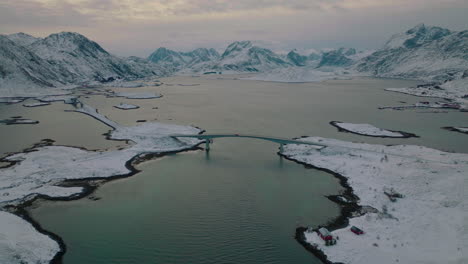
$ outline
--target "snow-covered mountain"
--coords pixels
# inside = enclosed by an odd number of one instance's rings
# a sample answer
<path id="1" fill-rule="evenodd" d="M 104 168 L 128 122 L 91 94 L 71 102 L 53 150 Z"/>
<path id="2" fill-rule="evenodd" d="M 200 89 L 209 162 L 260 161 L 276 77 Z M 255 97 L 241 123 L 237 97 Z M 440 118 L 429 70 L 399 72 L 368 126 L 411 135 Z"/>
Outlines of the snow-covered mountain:
<path id="1" fill-rule="evenodd" d="M 199 48 L 189 52 L 180 52 L 174 51 L 163 47 L 159 48 L 148 57 L 149 61 L 159 64 L 173 71 L 177 71 L 189 67 L 193 67 L 198 64 L 217 60 L 220 56 L 218 52 L 215 49 Z"/>
<path id="2" fill-rule="evenodd" d="M 0 89 L 4 89 L 1 94 L 4 96 L 14 96 L 18 94 L 14 90 L 23 91 L 29 88 L 34 89 L 40 87 L 53 87 L 57 85 L 64 84 L 60 82 L 60 78 L 56 72 L 52 70 L 52 65 L 35 54 L 23 46 L 16 43 L 6 36 L 0 35 Z"/>
<path id="3" fill-rule="evenodd" d="M 286 55 L 287 60 L 292 64 L 300 67 L 305 66 L 308 64 L 309 58 L 308 56 L 302 55 L 297 52 L 295 49 L 291 51 Z"/>
<path id="4" fill-rule="evenodd" d="M 216 62 L 213 68 L 219 70 L 223 70 L 243 72 L 259 72 L 279 68 L 292 66 L 292 65 L 270 50 L 253 45 L 251 41 L 237 41 L 230 44 L 221 56 L 218 62 Z"/>
<path id="5" fill-rule="evenodd" d="M 149 56 L 149 60 L 167 68 L 171 68 L 175 71 L 190 72 L 222 71 L 237 72 L 259 72 L 279 68 L 293 66 L 293 64 L 270 50 L 253 45 L 251 41 L 237 41 L 230 44 L 221 56 L 215 49 L 210 49 L 200 48 L 190 52 L 179 52 L 164 48 L 159 48 Z"/>
<path id="6" fill-rule="evenodd" d="M 161 75 L 165 73 L 164 69 L 157 65 L 143 60 L 120 58 L 110 54 L 98 44 L 77 33 L 63 32 L 61 33 L 53 34 L 45 38 L 37 38 L 23 33 L 19 33 L 6 36 L 0 34 L 0 87 L 4 96 L 8 90 L 44 87 L 54 87 L 72 84 L 78 84 L 93 81 L 105 81 L 115 79 L 132 79 L 155 75 Z"/>
<path id="7" fill-rule="evenodd" d="M 16 44 L 19 45 L 26 47 L 30 45 L 36 41 L 40 39 L 24 33 L 20 32 L 20 33 L 11 34 L 6 36 L 8 38 Z"/>
<path id="8" fill-rule="evenodd" d="M 339 48 L 339 49 L 328 51 L 323 53 L 319 64 L 318 67 L 327 67 L 325 66 L 332 67 L 346 67 L 352 65 L 354 62 L 350 57 L 356 54 L 357 53 L 355 49 L 353 48 L 345 49 L 347 48 Z"/>
<path id="9" fill-rule="evenodd" d="M 148 73 L 139 71 L 125 60 L 112 55 L 107 52 L 98 44 L 77 33 L 65 32 L 53 34 L 45 38 L 32 43 L 29 47 L 31 51 L 52 64 L 56 72 L 60 72 L 63 79 L 70 83 L 77 83 L 91 80 L 104 81 L 113 78 L 126 78 L 128 79 L 146 77 Z"/>
<path id="10" fill-rule="evenodd" d="M 366 72 L 376 76 L 435 80 L 444 80 L 456 78 L 464 72 L 468 67 L 468 31 L 454 32 L 444 28 L 428 26 L 421 24 L 403 33 L 397 34 L 391 37 L 384 47 L 358 62 L 356 66 L 357 71 Z"/>

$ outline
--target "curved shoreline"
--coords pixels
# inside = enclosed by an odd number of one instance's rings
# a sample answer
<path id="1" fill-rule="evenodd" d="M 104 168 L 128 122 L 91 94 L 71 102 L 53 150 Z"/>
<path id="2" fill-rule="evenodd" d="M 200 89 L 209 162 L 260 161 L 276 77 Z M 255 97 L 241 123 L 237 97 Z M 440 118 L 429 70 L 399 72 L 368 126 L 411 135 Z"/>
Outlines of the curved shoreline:
<path id="1" fill-rule="evenodd" d="M 455 127 L 443 127 L 441 128 L 449 131 L 451 131 L 456 132 L 464 134 L 468 134 L 468 131 L 464 132 L 466 131 L 462 131 L 458 129 Z"/>
<path id="2" fill-rule="evenodd" d="M 102 185 L 108 182 L 120 179 L 128 178 L 135 175 L 140 172 L 135 166 L 143 162 L 175 153 L 180 153 L 202 149 L 198 146 L 204 142 L 201 142 L 191 147 L 180 151 L 176 151 L 147 153 L 141 153 L 132 157 L 132 158 L 125 163 L 125 166 L 130 172 L 126 174 L 115 175 L 108 177 L 99 177 L 80 179 L 67 179 L 61 182 L 58 186 L 75 187 L 80 187 L 84 189 L 81 192 L 67 197 L 51 197 L 47 195 L 40 194 L 35 196 L 33 199 L 21 202 L 16 205 L 7 205 L 4 207 L 6 211 L 20 217 L 31 224 L 38 232 L 47 236 L 58 243 L 60 250 L 49 262 L 51 264 L 59 264 L 63 263 L 63 257 L 66 252 L 66 245 L 63 239 L 58 235 L 43 228 L 28 212 L 28 208 L 36 202 L 40 200 L 51 201 L 69 201 L 78 200 L 86 197 L 93 193 Z M 94 150 L 88 150 L 82 147 L 78 147 L 59 145 L 53 145 L 54 140 L 49 140 L 47 141 L 38 143 L 33 146 L 17 153 L 25 153 L 33 151 L 36 147 L 53 146 L 60 146 L 76 148 L 88 151 L 96 151 Z M 11 162 L 7 167 L 14 166 L 17 162 Z M 200 133 L 205 132 L 202 129 Z"/>
<path id="3" fill-rule="evenodd" d="M 325 168 L 317 167 L 288 157 L 280 152 L 277 152 L 278 155 L 288 160 L 302 165 L 307 169 L 313 169 L 325 172 L 332 175 L 339 180 L 340 184 L 345 190 L 340 194 L 336 195 L 324 196 L 326 197 L 340 206 L 340 213 L 336 218 L 329 220 L 326 224 L 316 227 L 324 227 L 331 231 L 332 231 L 346 227 L 349 223 L 349 219 L 356 213 L 360 213 L 362 207 L 357 204 L 359 198 L 354 193 L 352 188 L 348 183 L 348 179 L 342 175 Z M 294 237 L 297 242 L 304 247 L 307 251 L 311 253 L 325 264 L 340 264 L 329 261 L 327 256 L 324 252 L 307 242 L 304 233 L 309 227 L 297 227 L 295 233 Z M 345 196 L 350 202 L 342 202 L 337 198 Z"/>
<path id="4" fill-rule="evenodd" d="M 357 132 L 349 130 L 345 128 L 339 126 L 338 123 L 344 123 L 340 121 L 330 121 L 329 124 L 337 128 L 339 132 L 351 133 L 354 134 L 364 136 L 374 137 L 381 138 L 409 138 L 413 137 L 418 138 L 420 137 L 415 134 L 411 133 L 402 131 L 392 130 L 385 129 L 385 131 L 393 132 L 394 133 L 398 133 L 402 135 L 403 136 L 391 136 L 377 135 L 373 135 L 362 133 Z"/>

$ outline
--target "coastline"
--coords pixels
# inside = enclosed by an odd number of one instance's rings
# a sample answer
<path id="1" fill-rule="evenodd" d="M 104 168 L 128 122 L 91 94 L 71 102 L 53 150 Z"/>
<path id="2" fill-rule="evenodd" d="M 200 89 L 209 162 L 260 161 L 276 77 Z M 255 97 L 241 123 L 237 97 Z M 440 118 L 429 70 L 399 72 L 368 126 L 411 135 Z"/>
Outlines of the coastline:
<path id="1" fill-rule="evenodd" d="M 290 161 L 303 165 L 305 169 L 313 169 L 325 172 L 338 179 L 340 184 L 345 190 L 341 194 L 326 196 L 326 197 L 340 206 L 340 214 L 319 227 L 324 227 L 331 231 L 346 227 L 349 223 L 349 219 L 352 218 L 353 214 L 358 212 L 363 208 L 356 203 L 360 199 L 354 194 L 353 189 L 348 183 L 348 179 L 340 174 L 328 169 L 315 166 L 292 158 L 280 152 L 277 152 L 278 155 Z M 325 264 L 337 264 L 328 260 L 328 256 L 321 250 L 308 243 L 304 234 L 307 231 L 308 227 L 303 227 L 301 226 L 296 228 L 294 239 L 306 250 L 311 253 Z M 344 197 L 351 202 L 344 202 L 337 198 L 339 197 Z"/>
<path id="2" fill-rule="evenodd" d="M 308 167 L 328 172 L 338 178 L 345 191 L 339 195 L 326 197 L 341 206 L 341 215 L 313 229 L 306 227 L 297 227 L 295 238 L 304 248 L 316 256 L 324 263 L 392 263 L 396 261 L 404 263 L 424 263 L 444 260 L 448 263 L 459 263 L 463 257 L 460 251 L 463 247 L 463 236 L 456 235 L 458 228 L 463 228 L 464 202 L 455 200 L 463 193 L 463 171 L 467 168 L 468 158 L 466 154 L 445 152 L 420 146 L 402 145 L 378 145 L 354 143 L 338 140 L 315 137 L 310 137 L 303 140 L 330 145 L 317 151 L 300 145 L 287 145 L 284 152 L 278 155 Z M 326 227 L 337 239 L 337 245 L 327 247 L 315 231 L 321 227 Z M 357 236 L 347 229 L 353 225 L 364 229 L 365 235 Z M 402 194 L 398 199 L 392 200 L 385 192 L 390 189 Z M 352 199 L 341 199 L 340 195 L 353 194 Z M 452 241 L 441 248 L 439 241 Z M 399 155 L 405 152 L 415 157 Z M 454 218 L 446 219 L 447 214 L 454 215 Z M 443 223 L 447 223 L 443 228 L 439 227 Z M 447 176 L 441 179 L 439 174 Z M 389 159 L 382 159 L 389 154 Z M 437 199 L 430 199 L 435 194 Z M 454 189 L 453 184 L 459 186 Z M 428 218 L 422 217 L 432 215 Z"/>
<path id="3" fill-rule="evenodd" d="M 358 132 L 347 129 L 339 125 L 339 123 L 343 123 L 345 122 L 337 121 L 330 121 L 329 124 L 337 128 L 339 132 L 343 132 L 350 133 L 358 135 L 365 136 L 381 138 L 409 138 L 413 137 L 417 138 L 420 137 L 415 134 L 407 132 L 401 131 L 393 130 L 381 129 L 385 132 L 389 132 L 401 134 L 401 136 L 378 135 L 375 135 L 363 133 Z"/>
<path id="4" fill-rule="evenodd" d="M 157 152 L 153 153 L 145 153 L 136 155 L 126 162 L 125 165 L 130 172 L 126 174 L 115 175 L 108 177 L 100 177 L 81 179 L 66 179 L 57 185 L 59 186 L 70 187 L 80 187 L 83 189 L 80 193 L 65 197 L 53 197 L 41 194 L 37 195 L 32 199 L 19 202 L 18 204 L 5 206 L 6 211 L 20 217 L 32 225 L 38 232 L 47 236 L 58 243 L 60 250 L 49 263 L 54 264 L 60 264 L 66 251 L 67 247 L 63 239 L 58 235 L 43 228 L 30 214 L 28 210 L 30 206 L 42 200 L 51 201 L 69 201 L 78 200 L 89 196 L 95 192 L 99 187 L 106 183 L 116 180 L 132 177 L 141 171 L 136 168 L 137 165 L 146 161 L 152 160 L 172 154 L 200 150 L 199 145 L 204 142 L 201 142 L 185 150 L 167 152 L 161 153 Z M 60 146 L 58 145 L 53 145 L 53 140 L 50 140 L 38 143 L 33 146 L 17 153 L 25 153 L 33 151 L 36 147 L 51 146 Z M 11 163 L 4 168 L 13 166 L 18 162 L 9 162 Z M 105 138 L 108 140 L 115 140 L 108 137 Z M 80 147 L 79 149 L 91 151 Z M 202 129 L 200 133 L 205 132 Z M 66 148 L 70 146 L 62 146 Z"/>

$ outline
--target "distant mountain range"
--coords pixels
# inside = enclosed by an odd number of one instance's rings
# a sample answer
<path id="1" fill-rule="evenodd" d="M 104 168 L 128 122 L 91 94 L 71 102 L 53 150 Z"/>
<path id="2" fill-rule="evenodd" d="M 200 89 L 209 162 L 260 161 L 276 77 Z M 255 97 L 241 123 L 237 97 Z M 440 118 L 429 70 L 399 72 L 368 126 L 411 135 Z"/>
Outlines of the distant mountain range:
<path id="1" fill-rule="evenodd" d="M 238 41 L 230 44 L 222 54 L 211 48 L 199 48 L 189 52 L 180 52 L 160 47 L 146 59 L 136 57 L 122 58 L 110 54 L 98 44 L 77 33 L 64 32 L 51 35 L 45 38 L 38 38 L 22 33 L 7 35 L 0 35 L 0 89 L 9 90 L 9 94 L 14 94 L 15 90 L 33 87 L 54 87 L 92 82 L 105 82 L 117 79 L 129 80 L 152 76 L 162 76 L 181 73 L 206 73 L 210 72 L 237 73 L 253 72 L 266 73 L 286 73 L 290 76 L 306 75 L 313 71 L 331 72 L 337 69 L 341 72 L 353 71 L 372 76 L 434 80 L 450 80 L 458 78 L 468 69 L 468 31 L 455 32 L 438 27 L 432 27 L 421 24 L 405 32 L 392 36 L 382 48 L 374 52 L 360 52 L 353 48 L 340 48 L 302 54 L 295 49 L 286 54 L 278 54 L 268 49 L 260 47 L 249 41 Z"/>
<path id="2" fill-rule="evenodd" d="M 135 79 L 155 75 L 164 75 L 168 72 L 159 65 L 135 58 L 120 58 L 110 54 L 98 44 L 77 33 L 64 32 L 53 34 L 45 38 L 38 38 L 22 33 L 7 35 L 0 35 L 0 89 L 10 90 L 7 94 L 14 94 L 14 90 L 26 90 L 39 87 L 55 87 L 76 84 L 82 84 L 93 81 L 105 82 L 116 79 Z"/>
<path id="3" fill-rule="evenodd" d="M 342 48 L 330 50 L 326 50 L 305 55 L 299 54 L 297 50 L 290 51 L 287 55 L 277 54 L 271 50 L 254 45 L 251 41 L 237 41 L 230 44 L 220 56 L 214 49 L 197 49 L 191 52 L 179 52 L 165 48 L 160 48 L 150 55 L 148 59 L 153 62 L 171 69 L 182 72 L 195 72 L 195 73 L 216 71 L 219 72 L 237 73 L 248 72 L 264 72 L 274 70 L 279 68 L 300 67 L 343 67 L 353 65 L 363 52 L 359 53 L 353 48 Z"/>

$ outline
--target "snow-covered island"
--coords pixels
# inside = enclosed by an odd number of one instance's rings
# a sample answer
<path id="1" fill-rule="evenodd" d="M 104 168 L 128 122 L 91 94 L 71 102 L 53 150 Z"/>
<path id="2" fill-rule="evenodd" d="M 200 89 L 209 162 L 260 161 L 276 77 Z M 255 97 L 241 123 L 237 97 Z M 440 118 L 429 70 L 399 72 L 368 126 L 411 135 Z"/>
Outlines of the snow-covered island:
<path id="1" fill-rule="evenodd" d="M 24 107 L 31 107 L 29 108 L 35 107 L 39 107 L 49 105 L 51 104 L 48 102 L 37 102 L 35 103 L 31 103 L 23 104 Z"/>
<path id="2" fill-rule="evenodd" d="M 442 83 L 438 82 L 421 85 L 415 87 L 401 88 L 388 88 L 384 90 L 403 93 L 418 96 L 425 97 L 429 97 L 442 98 L 450 100 L 459 105 L 457 108 L 465 109 L 468 108 L 468 70 L 463 74 L 462 78 L 444 82 Z"/>
<path id="3" fill-rule="evenodd" d="M 40 121 L 27 119 L 21 118 L 11 118 L 13 119 L 8 119 L 0 120 L 0 124 L 11 125 L 17 125 L 34 124 L 38 124 L 39 122 Z"/>
<path id="4" fill-rule="evenodd" d="M 0 97 L 0 103 L 13 104 L 22 102 L 27 98 L 11 97 Z"/>
<path id="5" fill-rule="evenodd" d="M 457 132 L 468 134 L 468 127 L 444 127 L 444 129 Z"/>
<path id="6" fill-rule="evenodd" d="M 141 108 L 139 106 L 131 104 L 121 103 L 120 104 L 113 107 L 123 110 L 129 110 Z"/>
<path id="7" fill-rule="evenodd" d="M 370 124 L 362 124 L 348 123 L 337 121 L 331 121 L 330 124 L 335 127 L 340 131 L 348 132 L 360 135 L 368 136 L 373 137 L 396 138 L 402 138 L 417 137 L 416 135 L 408 132 L 388 130 L 376 127 Z"/>
<path id="8" fill-rule="evenodd" d="M 160 98 L 163 96 L 160 94 L 149 92 L 119 92 L 112 95 L 110 96 L 119 97 L 123 97 L 129 99 L 153 99 Z"/>
<path id="9" fill-rule="evenodd" d="M 410 263 L 414 264 L 439 263 L 464 263 L 468 260 L 464 252 L 468 245 L 466 220 L 468 216 L 468 199 L 466 175 L 468 168 L 468 155 L 464 154 L 444 152 L 420 146 L 403 145 L 389 146 L 354 143 L 332 139 L 309 137 L 301 140 L 322 144 L 329 147 L 320 148 L 304 145 L 287 145 L 281 154 L 287 158 L 331 173 L 338 176 L 349 194 L 346 203 L 340 203 L 345 217 L 338 217 L 338 222 L 331 222 L 328 226 L 337 243 L 332 246 L 326 246 L 324 241 L 316 232 L 309 229 L 298 229 L 300 233 L 296 238 L 326 263 L 360 264 L 365 263 Z M 364 234 L 357 235 L 349 230 L 353 226 L 363 229 Z"/>
<path id="10" fill-rule="evenodd" d="M 202 131 L 195 127 L 158 123 L 145 123 L 141 125 L 128 127 L 122 126 L 97 113 L 95 109 L 87 105 L 82 106 L 75 111 L 87 114 L 113 128 L 107 137 L 111 139 L 132 141 L 131 146 L 122 150 L 108 151 L 90 151 L 79 148 L 63 146 L 54 146 L 49 142 L 43 142 L 24 152 L 11 155 L 0 160 L 12 164 L 0 170 L 0 263 L 48 263 L 57 255 L 63 253 L 63 248 L 55 241 L 48 236 L 41 234 L 30 225 L 27 221 L 3 210 L 18 208 L 23 204 L 39 197 L 44 197 L 50 199 L 76 199 L 90 192 L 94 187 L 86 182 L 77 183 L 76 180 L 82 180 L 111 179 L 119 177 L 126 177 L 136 173 L 133 164 L 155 154 L 159 154 L 182 151 L 192 149 L 203 141 L 196 139 L 186 138 L 176 139 L 169 136 L 173 134 L 196 134 Z"/>

